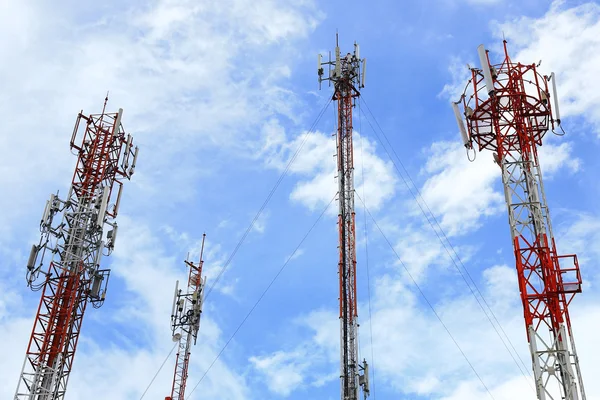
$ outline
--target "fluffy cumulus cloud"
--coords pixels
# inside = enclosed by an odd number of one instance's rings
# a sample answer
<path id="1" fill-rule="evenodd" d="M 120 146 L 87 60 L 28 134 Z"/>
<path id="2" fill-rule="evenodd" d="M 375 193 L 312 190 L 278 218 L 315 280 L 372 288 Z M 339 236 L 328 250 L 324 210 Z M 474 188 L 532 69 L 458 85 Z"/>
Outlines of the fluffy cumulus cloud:
<path id="1" fill-rule="evenodd" d="M 546 143 L 540 148 L 539 152 L 540 166 L 544 174 L 544 177 L 551 178 L 558 170 L 572 173 L 576 172 L 580 169 L 581 161 L 573 152 L 573 144 L 570 142 L 564 142 L 559 145 L 556 145 L 550 142 L 551 143 Z"/>
<path id="2" fill-rule="evenodd" d="M 288 395 L 303 382 L 302 372 L 308 367 L 307 362 L 303 365 L 297 362 L 301 360 L 307 355 L 296 352 L 287 353 L 280 351 L 268 356 L 258 357 L 251 357 L 249 360 L 259 372 L 264 373 L 268 388 L 275 393 L 285 396 Z"/>
<path id="3" fill-rule="evenodd" d="M 332 380 L 338 377 L 338 373 L 331 374 L 324 374 L 319 370 L 315 368 L 316 364 L 323 363 L 323 356 L 317 352 L 315 347 L 309 347 L 309 342 L 304 346 L 300 346 L 290 351 L 278 351 L 272 354 L 250 357 L 249 361 L 265 382 L 270 391 L 283 397 L 289 396 L 294 391 L 300 388 L 313 387 L 321 387 L 324 383 Z"/>
<path id="4" fill-rule="evenodd" d="M 301 316 L 289 323 L 298 329 L 307 332 L 307 340 L 298 343 L 290 350 L 280 350 L 270 353 L 250 357 L 249 361 L 259 376 L 266 384 L 270 391 L 284 397 L 297 390 L 302 389 L 319 387 L 340 377 L 334 364 L 339 354 L 335 346 L 339 337 L 338 330 L 339 324 L 335 315 L 327 310 L 317 310 Z"/>
<path id="5" fill-rule="evenodd" d="M 468 63 L 457 56 L 452 56 L 450 59 L 448 68 L 451 78 L 450 82 L 446 83 L 438 94 L 438 98 L 443 98 L 454 101 L 458 101 L 464 92 L 467 83 L 472 77 L 469 68 L 477 65 L 470 59 Z"/>
<path id="6" fill-rule="evenodd" d="M 301 177 L 290 195 L 291 200 L 305 206 L 311 210 L 319 209 L 328 204 L 337 192 L 335 181 L 337 173 L 335 137 L 322 132 L 305 132 L 292 139 L 288 139 L 282 126 L 275 121 L 269 121 L 262 127 L 265 133 L 263 146 L 259 154 L 264 158 L 266 165 L 283 171 L 291 161 L 288 171 Z M 377 153 L 377 148 L 374 142 L 355 131 L 353 138 L 354 146 L 354 171 L 356 192 L 364 201 L 369 209 L 377 210 L 395 193 L 397 181 L 392 162 L 383 160 Z"/>
<path id="7" fill-rule="evenodd" d="M 41 185 L 67 175 L 71 165 L 64 132 L 71 131 L 76 113 L 83 108 L 86 113 L 98 111 L 108 89 L 112 100 L 108 109 L 124 108 L 124 127 L 134 127 L 134 136 L 142 148 L 140 162 L 147 167 L 139 170 L 138 183 L 148 196 L 163 196 L 167 182 L 181 187 L 171 195 L 189 197 L 189 182 L 200 177 L 209 167 L 197 168 L 199 159 L 184 150 L 199 140 L 207 147 L 218 145 L 240 150 L 248 147 L 250 142 L 258 139 L 253 126 L 269 115 L 289 115 L 295 102 L 293 93 L 279 84 L 291 73 L 287 62 L 293 60 L 291 41 L 304 37 L 312 31 L 321 17 L 309 2 L 286 5 L 267 0 L 250 3 L 238 0 L 204 2 L 200 5 L 184 0 L 163 0 L 104 9 L 99 13 L 82 5 L 64 10 L 37 1 L 4 1 L 0 18 L 0 35 L 8 40 L 0 42 L 0 74 L 4 77 L 0 105 L 4 133 L 0 138 L 0 186 L 12 188 L 9 196 L 3 196 L 0 205 L 7 208 L 12 202 L 13 213 L 0 216 L 3 227 L 9 226 L 35 204 L 32 197 Z"/>
<path id="8" fill-rule="evenodd" d="M 469 163 L 463 147 L 459 143 L 439 142 L 433 144 L 429 150 L 431 154 L 426 163 L 422 172 L 428 176 L 421 190 L 423 198 L 435 215 L 441 215 L 440 225 L 451 235 L 463 233 L 478 227 L 482 221 L 482 217 L 489 216 L 499 212 L 504 208 L 504 196 L 494 185 L 500 178 L 500 169 L 493 161 L 491 155 L 487 152 L 479 153 L 477 162 Z"/>
<path id="9" fill-rule="evenodd" d="M 462 383 L 451 378 L 461 373 L 477 379 L 463 357 L 462 350 L 488 386 L 511 375 L 507 371 L 519 370 L 513 363 L 512 356 L 503 348 L 503 341 L 509 342 L 503 335 L 502 340 L 494 334 L 494 329 L 477 303 L 465 288 L 460 296 L 445 296 L 433 305 L 438 315 L 452 335 L 452 339 L 433 313 L 410 287 L 397 286 L 392 275 L 377 286 L 372 322 L 374 352 L 378 369 L 378 380 L 391 385 L 401 392 L 438 397 L 451 393 Z M 516 277 L 508 267 L 491 267 L 481 290 L 513 343 L 520 343 L 521 325 L 517 308 Z M 512 291 L 498 290 L 497 280 L 507 281 Z M 395 301 L 381 298 L 391 291 L 396 294 Z M 494 358 L 493 366 L 486 363 L 490 356 Z M 505 303 L 511 306 L 499 308 L 496 303 Z M 405 343 L 401 351 L 396 343 Z M 465 285 L 456 281 L 457 287 Z M 454 340 L 459 344 L 461 352 L 457 347 Z M 495 370 L 500 372 L 493 378 Z"/>
<path id="10" fill-rule="evenodd" d="M 555 236 L 560 240 L 560 247 L 559 251 L 562 253 L 574 253 L 578 254 L 579 261 L 582 266 L 584 273 L 590 278 L 596 278 L 600 276 L 595 268 L 596 260 L 600 259 L 600 246 L 588 245 L 591 243 L 600 243 L 600 216 L 587 212 L 569 212 L 569 217 L 574 222 L 566 227 L 558 228 L 558 232 L 555 232 Z"/>
<path id="11" fill-rule="evenodd" d="M 477 153 L 475 162 L 469 162 L 464 148 L 457 142 L 436 142 L 428 150 L 429 156 L 421 172 L 426 178 L 420 192 L 419 204 L 415 206 L 414 213 L 427 212 L 431 211 L 436 216 L 443 230 L 450 236 L 465 234 L 480 227 L 486 218 L 505 211 L 506 207 L 503 193 L 500 184 L 501 169 L 494 163 L 490 152 Z M 558 145 L 550 142 L 540 148 L 539 156 L 542 169 L 546 178 L 551 178 L 556 172 L 576 172 L 580 169 L 581 160 L 574 156 L 572 143 L 566 142 Z"/>

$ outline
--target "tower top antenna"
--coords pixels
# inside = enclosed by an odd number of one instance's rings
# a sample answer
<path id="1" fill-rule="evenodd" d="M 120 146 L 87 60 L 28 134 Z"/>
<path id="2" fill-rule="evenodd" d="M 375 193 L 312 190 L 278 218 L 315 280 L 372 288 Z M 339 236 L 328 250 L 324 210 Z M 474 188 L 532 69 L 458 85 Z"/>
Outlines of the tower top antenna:
<path id="1" fill-rule="evenodd" d="M 322 81 L 328 81 L 329 85 L 336 82 L 341 79 L 346 79 L 350 85 L 354 88 L 357 96 L 360 94 L 358 89 L 364 88 L 366 73 L 366 59 L 360 57 L 359 47 L 358 43 L 354 42 L 354 52 L 342 57 L 339 45 L 339 36 L 336 30 L 336 45 L 333 59 L 330 51 L 328 61 L 323 61 L 323 56 L 318 53 L 318 66 L 317 70 L 319 86 L 320 90 Z M 324 64 L 328 67 L 328 74 L 325 76 Z"/>

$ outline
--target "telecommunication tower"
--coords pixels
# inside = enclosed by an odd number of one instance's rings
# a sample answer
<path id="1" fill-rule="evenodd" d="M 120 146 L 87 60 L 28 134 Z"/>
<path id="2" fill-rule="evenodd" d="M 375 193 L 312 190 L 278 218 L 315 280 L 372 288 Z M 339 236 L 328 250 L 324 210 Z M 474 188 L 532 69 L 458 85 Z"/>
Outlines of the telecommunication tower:
<path id="1" fill-rule="evenodd" d="M 360 364 L 358 358 L 358 312 L 357 308 L 355 226 L 353 159 L 353 110 L 355 99 L 360 96 L 360 88 L 364 87 L 366 67 L 366 60 L 360 58 L 358 44 L 354 43 L 354 52 L 341 57 L 337 34 L 336 36 L 335 59 L 331 60 L 331 53 L 327 62 L 322 62 L 322 56 L 318 54 L 318 66 L 319 86 L 325 79 L 334 85 L 333 99 L 337 104 L 337 152 L 339 213 L 338 217 L 339 239 L 339 288 L 340 350 L 341 361 L 340 368 L 341 400 L 359 400 L 359 387 L 362 387 L 365 400 L 369 394 L 368 365 L 365 360 Z M 328 76 L 324 77 L 324 65 L 328 65 Z"/>
<path id="2" fill-rule="evenodd" d="M 507 44 L 504 40 L 504 60 L 499 64 L 491 64 L 488 53 L 482 44 L 477 48 L 482 68 L 470 68 L 472 76 L 460 100 L 452 104 L 463 142 L 469 153 L 475 141 L 480 152 L 485 149 L 493 151 L 494 159 L 501 169 L 517 271 L 537 395 L 538 400 L 586 400 L 568 309 L 575 294 L 581 292 L 582 279 L 576 255 L 558 255 L 543 184 L 537 149 L 547 131 L 561 126 L 554 73 L 542 76 L 538 71 L 539 63 L 526 65 L 513 62 L 508 55 Z M 459 111 L 458 103 L 463 105 L 463 114 Z M 462 116 L 466 117 L 467 129 Z M 549 90 L 550 82 L 552 86 L 552 94 Z"/>
<path id="3" fill-rule="evenodd" d="M 173 341 L 178 342 L 178 351 L 176 357 L 176 361 L 173 381 L 171 395 L 166 397 L 165 400 L 184 400 L 192 340 L 195 346 L 199 329 L 202 310 L 206 277 L 202 278 L 204 240 L 206 235 L 203 235 L 199 262 L 196 264 L 188 260 L 184 262 L 189 268 L 189 276 L 186 290 L 184 293 L 179 287 L 179 280 L 176 284 L 171 315 L 171 325 L 173 333 Z"/>
<path id="4" fill-rule="evenodd" d="M 119 109 L 118 113 L 106 113 L 107 97 L 101 114 L 84 115 L 79 112 L 70 143 L 70 149 L 76 151 L 77 162 L 70 189 L 64 200 L 53 194 L 47 202 L 40 224 L 41 236 L 39 244 L 32 246 L 27 265 L 27 281 L 32 290 L 43 290 L 15 396 L 15 400 L 58 400 L 64 398 L 74 358 L 85 310 L 88 302 L 97 309 L 104 303 L 110 270 L 100 268 L 102 255 L 109 255 L 113 251 L 117 234 L 117 224 L 115 220 L 118 212 L 124 180 L 129 180 L 134 172 L 139 149 L 132 145 L 132 136 L 125 133 L 121 123 L 123 110 Z M 47 272 L 41 274 L 45 259 L 50 259 Z M 80 125 L 83 120 L 85 125 L 80 136 Z"/>

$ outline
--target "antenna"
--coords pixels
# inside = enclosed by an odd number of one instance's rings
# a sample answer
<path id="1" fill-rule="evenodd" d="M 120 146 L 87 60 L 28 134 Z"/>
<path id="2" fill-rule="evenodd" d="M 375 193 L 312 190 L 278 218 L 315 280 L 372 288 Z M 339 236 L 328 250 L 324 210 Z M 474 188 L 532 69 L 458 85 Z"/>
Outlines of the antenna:
<path id="1" fill-rule="evenodd" d="M 103 275 L 99 273 L 95 273 L 92 278 L 92 283 L 90 291 L 90 296 L 95 298 L 99 297 L 101 288 L 102 281 L 104 280 L 104 276 Z"/>
<path id="2" fill-rule="evenodd" d="M 320 54 L 318 54 L 318 66 L 317 70 L 318 76 L 319 85 L 319 89 L 321 89 L 321 85 L 323 72 L 322 63 L 322 55 Z"/>
<path id="3" fill-rule="evenodd" d="M 38 253 L 38 246 L 34 244 L 31 249 L 30 255 L 27 264 L 27 269 L 30 271 L 34 269 Z"/>
<path id="4" fill-rule="evenodd" d="M 115 123 L 112 135 L 114 136 L 114 135 L 118 134 L 121 122 L 123 112 L 123 108 L 119 108 L 116 119 L 115 118 Z"/>
<path id="5" fill-rule="evenodd" d="M 335 63 L 334 72 L 335 78 L 339 78 L 339 77 L 341 74 L 340 53 L 340 49 L 339 46 L 336 46 L 335 51 Z M 337 33 L 336 35 L 336 42 L 337 40 Z"/>
<path id="6" fill-rule="evenodd" d="M 354 46 L 354 54 L 356 59 L 359 60 L 360 60 L 359 51 L 359 47 L 358 43 L 355 43 Z"/>
<path id="7" fill-rule="evenodd" d="M 103 254 L 103 252 L 102 251 L 98 251 L 96 255 L 96 257 L 94 261 L 95 266 L 99 266 L 100 265 Z M 102 244 L 104 244 L 103 241 Z"/>
<path id="8" fill-rule="evenodd" d="M 42 218 L 41 223 L 42 224 L 48 226 L 50 226 L 52 222 L 53 216 L 52 210 L 53 206 L 56 196 L 53 194 L 51 194 L 49 199 L 46 204 Z"/>
<path id="9" fill-rule="evenodd" d="M 109 239 L 108 247 L 113 248 L 115 244 L 118 230 L 118 226 L 117 226 L 116 222 L 115 222 L 112 230 L 108 231 L 107 236 L 108 241 Z"/>
<path id="10" fill-rule="evenodd" d="M 128 170 L 127 169 L 129 165 L 129 158 L 131 145 L 132 137 L 131 135 L 128 135 L 128 138 L 126 144 L 124 155 L 124 170 Z"/>
<path id="11" fill-rule="evenodd" d="M 121 197 L 122 193 L 123 186 L 121 184 L 117 193 L 117 198 L 115 204 L 113 208 L 113 213 L 112 213 L 116 218 L 120 204 Z"/>
<path id="12" fill-rule="evenodd" d="M 172 307 L 171 318 L 174 318 L 175 316 L 175 310 L 178 294 L 178 290 L 179 280 L 176 281 L 176 282 L 173 301 Z"/>
<path id="13" fill-rule="evenodd" d="M 102 191 L 101 203 L 96 223 L 98 227 L 102 227 L 104 223 L 104 219 L 106 212 L 107 205 L 110 192 L 105 186 Z"/>
<path id="14" fill-rule="evenodd" d="M 360 87 L 363 88 L 365 87 L 366 69 L 366 58 L 362 60 L 362 68 L 361 83 Z"/>
<path id="15" fill-rule="evenodd" d="M 488 93 L 491 95 L 494 91 L 494 86 L 487 55 L 487 53 L 483 44 L 480 44 L 477 49 L 484 77 Z"/>
<path id="16" fill-rule="evenodd" d="M 135 171 L 136 163 L 138 155 L 139 148 L 136 146 L 135 148 L 132 165 L 129 171 L 129 177 L 131 177 Z"/>
<path id="17" fill-rule="evenodd" d="M 560 126 L 561 121 L 559 109 L 559 105 L 557 93 L 555 72 L 552 72 L 551 75 L 552 87 L 553 93 L 552 93 L 554 101 L 554 112 L 555 120 Z"/>
<path id="18" fill-rule="evenodd" d="M 460 113 L 457 102 L 452 102 L 452 106 L 455 116 L 457 124 L 459 128 L 460 134 L 463 141 L 463 145 L 468 148 L 471 147 L 470 141 L 465 127 L 464 122 Z"/>
<path id="19" fill-rule="evenodd" d="M 332 64 L 331 51 L 329 51 L 329 56 L 328 60 L 329 60 L 327 64 L 328 64 L 328 79 L 327 77 L 328 83 L 328 87 L 332 86 L 331 85 L 331 79 L 332 75 L 331 66 Z"/>

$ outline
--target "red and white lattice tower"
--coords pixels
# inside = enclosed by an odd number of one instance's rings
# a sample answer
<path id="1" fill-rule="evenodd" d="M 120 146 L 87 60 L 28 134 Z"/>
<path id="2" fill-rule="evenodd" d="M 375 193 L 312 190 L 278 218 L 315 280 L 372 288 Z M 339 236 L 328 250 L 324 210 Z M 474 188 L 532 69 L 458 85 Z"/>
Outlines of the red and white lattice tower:
<path id="1" fill-rule="evenodd" d="M 15 400 L 58 400 L 64 398 L 84 315 L 88 302 L 98 308 L 104 303 L 110 270 L 99 268 L 104 251 L 108 256 L 114 248 L 117 231 L 115 219 L 118 211 L 124 180 L 130 178 L 134 171 L 139 148 L 132 146 L 132 137 L 126 134 L 121 124 L 122 108 L 116 113 L 105 113 L 107 98 L 101 114 L 85 116 L 79 112 L 70 143 L 71 149 L 77 152 L 78 159 L 70 190 L 64 200 L 53 194 L 47 202 L 40 225 L 42 234 L 39 244 L 32 247 L 27 266 L 27 284 L 34 290 L 43 290 L 15 396 Z M 44 259 L 49 260 L 47 272 L 42 273 Z M 79 128 L 82 120 L 84 124 L 81 133 Z"/>
<path id="2" fill-rule="evenodd" d="M 353 136 L 353 113 L 354 101 L 360 94 L 359 89 L 364 86 L 365 60 L 360 60 L 358 44 L 354 44 L 354 53 L 341 56 L 336 36 L 335 59 L 322 63 L 321 55 L 318 56 L 318 67 L 319 83 L 326 79 L 334 85 L 333 100 L 337 101 L 337 153 L 339 214 L 338 218 L 339 238 L 339 291 L 340 347 L 341 364 L 340 362 L 341 400 L 359 400 L 359 387 L 362 386 L 365 399 L 369 395 L 368 374 L 368 366 L 365 360 L 361 366 L 358 360 L 358 320 L 356 278 L 356 252 L 354 196 Z M 329 65 L 329 75 L 325 78 L 322 64 Z"/>
<path id="3" fill-rule="evenodd" d="M 202 278 L 204 240 L 206 235 L 203 235 L 199 262 L 196 264 L 188 260 L 184 261 L 189 268 L 189 275 L 187 285 L 185 292 L 178 288 L 179 282 L 176 284 L 171 316 L 171 325 L 173 332 L 173 340 L 178 343 L 178 351 L 176 357 L 176 361 L 173 381 L 171 395 L 166 397 L 165 400 L 184 400 L 190 355 L 190 350 L 192 342 L 196 344 L 199 329 L 202 310 L 206 277 Z"/>
<path id="4" fill-rule="evenodd" d="M 504 60 L 499 64 L 491 64 L 488 53 L 481 44 L 478 49 L 481 68 L 471 68 L 472 76 L 462 97 L 453 107 L 464 144 L 468 151 L 476 144 L 480 151 L 486 149 L 493 151 L 495 161 L 501 168 L 517 271 L 537 395 L 539 400 L 585 400 L 585 394 L 569 316 L 568 308 L 576 293 L 580 293 L 582 282 L 577 257 L 573 255 L 558 255 L 543 185 L 537 150 L 547 131 L 560 125 L 555 75 L 543 76 L 536 70 L 539 65 L 514 63 L 510 58 L 504 40 Z M 458 106 L 462 102 L 467 129 Z M 553 88 L 552 95 L 549 90 L 550 82 Z"/>

